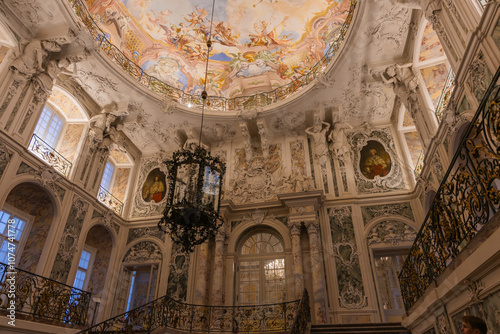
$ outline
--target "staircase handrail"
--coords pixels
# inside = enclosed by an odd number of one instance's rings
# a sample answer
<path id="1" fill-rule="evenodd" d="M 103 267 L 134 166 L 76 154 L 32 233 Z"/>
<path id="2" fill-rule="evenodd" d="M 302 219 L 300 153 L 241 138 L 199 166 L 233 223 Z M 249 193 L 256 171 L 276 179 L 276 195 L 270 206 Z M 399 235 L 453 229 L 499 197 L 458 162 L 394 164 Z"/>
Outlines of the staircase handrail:
<path id="1" fill-rule="evenodd" d="M 215 332 L 219 333 L 224 332 L 236 333 L 241 332 L 289 332 L 295 324 L 300 303 L 305 299 L 285 302 L 261 305 L 214 306 L 210 305 L 199 305 L 180 302 L 167 296 L 163 296 L 136 308 L 113 317 L 77 333 L 79 334 L 94 333 L 107 333 L 113 331 L 150 333 L 158 328 L 169 328 L 181 332 Z"/>
<path id="2" fill-rule="evenodd" d="M 311 314 L 309 302 L 309 297 L 307 289 L 304 289 L 298 308 L 298 310 L 294 318 L 293 324 L 291 329 L 289 333 L 292 334 L 302 334 L 309 333 L 310 331 L 311 318 Z"/>
<path id="3" fill-rule="evenodd" d="M 81 290 L 49 278 L 44 277 L 4 263 L 0 263 L 0 296 L 5 296 L 7 303 L 1 305 L 0 308 L 5 309 L 10 312 L 9 306 L 12 300 L 15 306 L 15 312 L 31 316 L 37 318 L 55 321 L 55 325 L 63 325 L 68 324 L 80 326 L 86 325 L 87 315 L 92 293 Z"/>
<path id="4" fill-rule="evenodd" d="M 408 312 L 434 280 L 443 272 L 495 213 L 500 212 L 500 187 L 496 187 L 496 179 L 500 179 L 500 84 L 496 84 L 500 77 L 500 66 L 494 75 L 488 88 L 485 92 L 480 104 L 467 129 L 433 200 L 432 204 L 417 235 L 399 276 L 401 291 L 406 311 Z"/>

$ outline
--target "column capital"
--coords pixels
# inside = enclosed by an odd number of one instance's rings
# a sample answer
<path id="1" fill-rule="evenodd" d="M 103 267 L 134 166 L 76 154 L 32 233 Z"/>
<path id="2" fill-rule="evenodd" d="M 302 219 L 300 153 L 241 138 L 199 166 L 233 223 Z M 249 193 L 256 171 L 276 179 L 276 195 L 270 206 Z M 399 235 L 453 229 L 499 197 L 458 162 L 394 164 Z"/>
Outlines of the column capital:
<path id="1" fill-rule="evenodd" d="M 320 228 L 319 223 L 320 222 L 317 219 L 313 220 L 304 222 L 305 227 L 307 228 L 308 234 L 316 234 L 318 233 Z"/>
<path id="2" fill-rule="evenodd" d="M 293 235 L 300 235 L 300 230 L 302 223 L 303 222 L 295 221 L 294 222 L 290 222 L 289 225 L 290 234 Z"/>

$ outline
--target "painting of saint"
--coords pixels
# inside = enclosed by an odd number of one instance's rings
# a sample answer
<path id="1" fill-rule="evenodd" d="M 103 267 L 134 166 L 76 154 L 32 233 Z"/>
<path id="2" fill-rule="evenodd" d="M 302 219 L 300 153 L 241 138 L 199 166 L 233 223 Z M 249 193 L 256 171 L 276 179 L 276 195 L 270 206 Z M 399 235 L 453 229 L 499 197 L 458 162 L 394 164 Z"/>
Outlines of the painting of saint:
<path id="1" fill-rule="evenodd" d="M 361 172 L 365 177 L 369 179 L 373 179 L 377 176 L 380 177 L 384 177 L 388 175 L 391 169 L 391 159 L 389 155 L 386 151 L 383 145 L 377 141 L 371 140 L 361 149 L 360 168 Z"/>
<path id="2" fill-rule="evenodd" d="M 148 202 L 152 201 L 158 203 L 164 198 L 166 192 L 165 181 L 165 174 L 157 168 L 151 171 L 148 175 L 143 185 L 142 190 L 142 196 L 144 201 Z"/>

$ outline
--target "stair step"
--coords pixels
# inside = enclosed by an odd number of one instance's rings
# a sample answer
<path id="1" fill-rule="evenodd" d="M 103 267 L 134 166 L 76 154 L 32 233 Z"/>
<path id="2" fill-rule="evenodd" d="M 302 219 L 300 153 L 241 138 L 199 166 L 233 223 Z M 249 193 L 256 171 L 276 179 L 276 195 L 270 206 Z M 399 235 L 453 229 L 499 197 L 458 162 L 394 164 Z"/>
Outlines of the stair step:
<path id="1" fill-rule="evenodd" d="M 316 325 L 311 325 L 311 333 L 318 334 L 333 334 L 337 333 L 346 334 L 374 334 L 378 333 L 389 334 L 411 334 L 399 323 L 366 323 L 362 324 L 338 324 Z"/>

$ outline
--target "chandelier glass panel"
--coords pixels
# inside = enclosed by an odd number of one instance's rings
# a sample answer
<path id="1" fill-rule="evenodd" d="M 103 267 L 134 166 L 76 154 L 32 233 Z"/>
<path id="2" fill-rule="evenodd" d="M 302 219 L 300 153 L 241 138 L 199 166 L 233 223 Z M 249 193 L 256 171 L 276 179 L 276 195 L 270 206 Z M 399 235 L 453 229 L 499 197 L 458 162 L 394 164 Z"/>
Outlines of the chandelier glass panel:
<path id="1" fill-rule="evenodd" d="M 225 165 L 219 158 L 210 156 L 203 147 L 197 146 L 194 151 L 182 150 L 174 152 L 171 160 L 165 161 L 168 171 L 167 181 L 168 185 L 166 210 L 158 225 L 160 229 L 169 234 L 173 241 L 181 246 L 182 250 L 189 252 L 196 246 L 214 237 L 222 222 L 219 215 L 221 197 L 222 179 L 225 173 Z"/>

